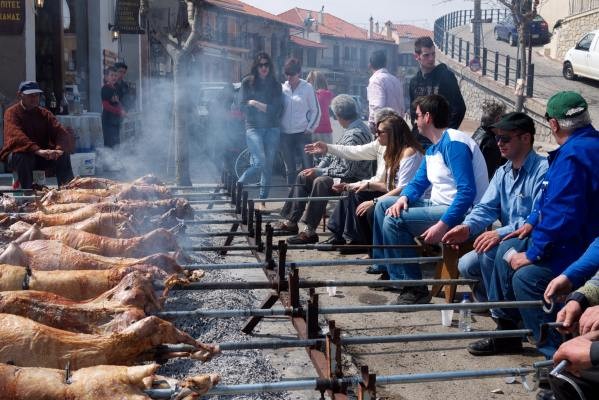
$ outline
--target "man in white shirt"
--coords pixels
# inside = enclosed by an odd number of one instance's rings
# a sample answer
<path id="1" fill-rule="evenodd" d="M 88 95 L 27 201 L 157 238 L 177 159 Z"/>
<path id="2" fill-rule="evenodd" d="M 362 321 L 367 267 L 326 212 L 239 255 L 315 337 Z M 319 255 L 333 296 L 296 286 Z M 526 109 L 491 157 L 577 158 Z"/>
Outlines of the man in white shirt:
<path id="1" fill-rule="evenodd" d="M 373 70 L 373 73 L 369 80 L 367 91 L 369 106 L 369 124 L 372 132 L 374 133 L 375 125 L 375 112 L 380 109 L 386 107 L 390 107 L 402 117 L 405 112 L 403 89 L 403 84 L 397 77 L 393 75 L 386 69 L 387 59 L 386 53 L 382 50 L 377 50 L 372 53 L 369 62 L 369 68 Z"/>

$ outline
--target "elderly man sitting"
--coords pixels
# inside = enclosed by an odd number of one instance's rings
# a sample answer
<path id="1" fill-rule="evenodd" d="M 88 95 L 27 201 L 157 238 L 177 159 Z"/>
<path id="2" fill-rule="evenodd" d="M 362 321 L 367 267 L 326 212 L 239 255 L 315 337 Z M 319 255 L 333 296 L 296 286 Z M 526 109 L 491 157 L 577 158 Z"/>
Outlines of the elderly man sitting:
<path id="1" fill-rule="evenodd" d="M 39 106 L 41 90 L 37 82 L 25 81 L 20 84 L 17 92 L 18 102 L 6 110 L 4 118 L 4 144 L 0 154 L 0 159 L 7 162 L 8 167 L 17 173 L 19 183 L 21 188 L 30 189 L 33 183 L 33 170 L 38 169 L 44 170 L 54 166 L 59 186 L 68 182 L 73 178 L 73 174 L 69 156 L 64 150 L 64 144 L 68 143 L 70 135 L 51 112 Z"/>
<path id="2" fill-rule="evenodd" d="M 328 154 L 320 162 L 317 167 L 305 169 L 297 175 L 296 184 L 289 192 L 289 197 L 318 197 L 335 195 L 342 191 L 343 183 L 349 183 L 369 178 L 372 174 L 369 161 L 349 161 Z M 315 230 L 326 208 L 327 202 L 318 200 L 309 202 L 299 201 L 286 201 L 281 213 L 287 220 L 274 226 L 277 232 L 298 233 L 298 221 L 305 223 L 305 229 L 297 235 L 287 239 L 287 243 L 294 244 L 315 243 L 319 240 Z M 360 120 L 354 100 L 348 95 L 339 95 L 332 100 L 331 107 L 340 124 L 345 130 L 343 135 L 336 144 L 344 145 L 361 145 L 371 142 L 373 138 L 368 127 Z M 333 178 L 340 178 L 342 183 L 334 185 Z"/>

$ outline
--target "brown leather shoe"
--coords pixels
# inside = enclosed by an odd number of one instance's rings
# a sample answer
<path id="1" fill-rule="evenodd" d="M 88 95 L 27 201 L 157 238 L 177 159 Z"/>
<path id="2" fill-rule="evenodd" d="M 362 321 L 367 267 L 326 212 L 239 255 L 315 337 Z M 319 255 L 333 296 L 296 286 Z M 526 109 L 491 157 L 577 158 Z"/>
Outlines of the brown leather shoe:
<path id="1" fill-rule="evenodd" d="M 286 240 L 288 244 L 309 244 L 316 243 L 320 240 L 319 239 L 317 234 L 313 234 L 311 235 L 304 231 L 302 231 L 297 235 L 290 237 Z"/>
<path id="2" fill-rule="evenodd" d="M 275 224 L 273 227 L 273 231 L 276 233 L 281 233 L 296 234 L 300 231 L 299 230 L 297 223 L 293 224 L 288 224 L 288 221 L 283 221 L 285 222 L 280 222 Z"/>

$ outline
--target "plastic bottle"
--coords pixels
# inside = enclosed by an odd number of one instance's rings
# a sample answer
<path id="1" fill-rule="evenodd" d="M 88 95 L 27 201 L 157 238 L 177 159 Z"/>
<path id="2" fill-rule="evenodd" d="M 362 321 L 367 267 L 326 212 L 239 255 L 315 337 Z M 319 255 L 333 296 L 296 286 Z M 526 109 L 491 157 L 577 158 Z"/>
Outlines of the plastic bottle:
<path id="1" fill-rule="evenodd" d="M 459 329 L 465 332 L 471 332 L 471 309 L 467 308 L 465 309 L 460 309 L 459 314 Z M 465 293 L 461 302 L 461 304 L 470 303 L 470 297 L 468 293 Z"/>
<path id="2" fill-rule="evenodd" d="M 75 93 L 74 97 L 73 112 L 76 115 L 80 115 L 82 110 L 82 107 L 79 93 Z"/>

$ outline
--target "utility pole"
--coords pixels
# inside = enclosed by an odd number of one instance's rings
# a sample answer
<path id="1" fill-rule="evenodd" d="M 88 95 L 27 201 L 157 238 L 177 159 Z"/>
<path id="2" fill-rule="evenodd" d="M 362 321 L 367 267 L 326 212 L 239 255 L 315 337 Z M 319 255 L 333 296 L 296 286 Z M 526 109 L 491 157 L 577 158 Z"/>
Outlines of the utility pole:
<path id="1" fill-rule="evenodd" d="M 474 45 L 474 58 L 480 59 L 481 38 L 482 24 L 481 0 L 474 0 L 474 16 L 473 23 Z"/>

